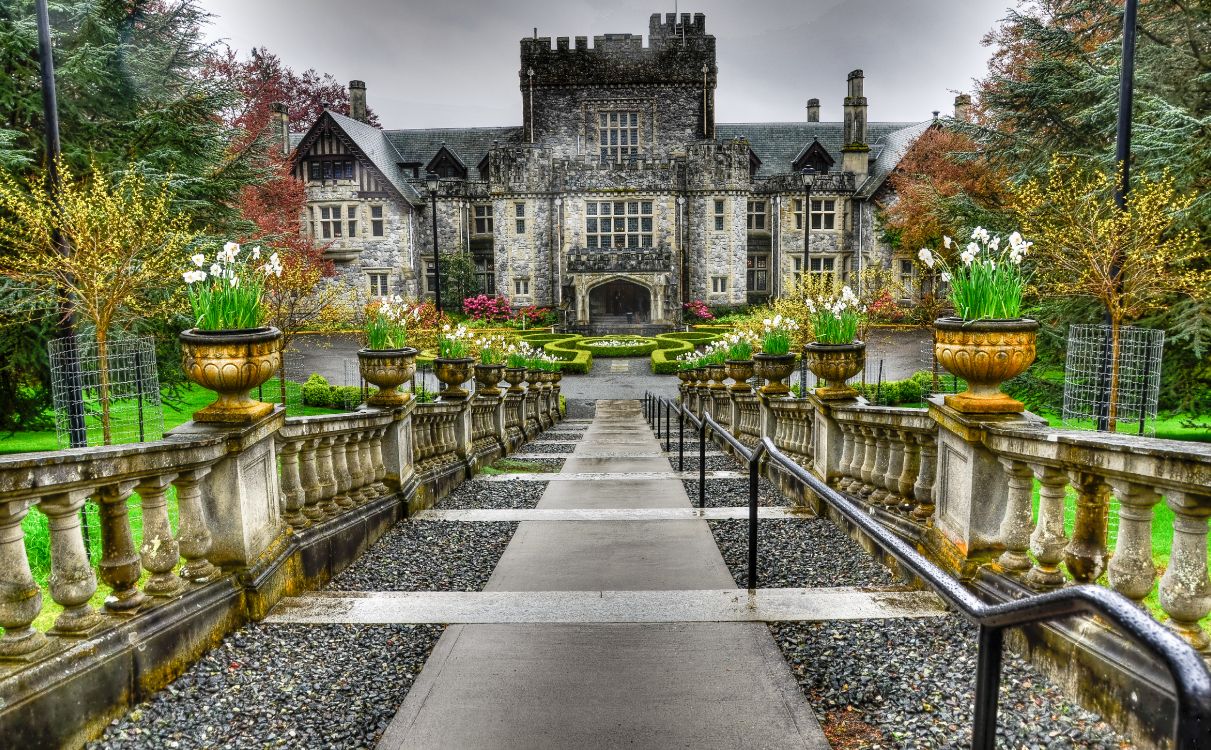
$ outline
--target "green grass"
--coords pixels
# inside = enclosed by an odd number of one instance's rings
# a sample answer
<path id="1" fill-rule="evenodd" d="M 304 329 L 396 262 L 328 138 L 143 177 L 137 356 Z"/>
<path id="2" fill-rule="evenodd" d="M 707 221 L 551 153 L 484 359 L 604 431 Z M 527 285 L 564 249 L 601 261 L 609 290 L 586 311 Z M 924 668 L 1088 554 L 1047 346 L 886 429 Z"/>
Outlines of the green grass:
<path id="1" fill-rule="evenodd" d="M 502 458 L 493 463 L 492 465 L 481 469 L 482 473 L 490 476 L 508 473 L 541 473 L 553 471 L 550 467 L 538 463 L 507 458 Z"/>
<path id="2" fill-rule="evenodd" d="M 1178 413 L 1159 416 L 1155 422 L 1155 438 L 1201 442 L 1211 442 L 1211 430 L 1205 428 L 1184 426 L 1183 422 L 1190 420 L 1192 415 Z M 1058 428 L 1082 429 L 1092 431 L 1097 430 L 1093 420 L 1064 424 L 1060 414 L 1053 411 L 1041 411 L 1037 414 L 1046 419 L 1051 426 Z M 1119 421 L 1116 426 L 1116 433 L 1138 435 L 1138 422 L 1125 422 Z"/>
<path id="3" fill-rule="evenodd" d="M 194 384 L 177 389 L 175 396 L 167 391 L 162 392 L 164 429 L 169 430 L 190 420 L 193 413 L 213 402 L 215 398 L 214 393 Z M 41 431 L 25 431 L 0 435 L 0 455 L 17 453 L 60 450 L 60 445 L 55 430 Z M 320 414 L 339 413 L 339 410 L 305 406 L 299 403 L 290 403 L 287 407 L 287 416 L 307 416 Z M 266 400 L 277 400 L 279 393 L 279 380 L 273 379 L 264 385 L 261 390 Z M 99 435 L 99 429 L 90 424 L 89 436 Z M 252 396 L 257 398 L 257 391 L 253 391 Z"/>

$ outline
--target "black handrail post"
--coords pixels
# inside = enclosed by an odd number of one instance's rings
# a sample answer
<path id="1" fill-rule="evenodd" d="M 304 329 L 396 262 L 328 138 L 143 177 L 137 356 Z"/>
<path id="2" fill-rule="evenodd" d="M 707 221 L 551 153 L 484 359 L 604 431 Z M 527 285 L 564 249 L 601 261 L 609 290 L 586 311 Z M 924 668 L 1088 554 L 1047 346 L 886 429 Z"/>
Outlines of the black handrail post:
<path id="1" fill-rule="evenodd" d="M 759 467 L 762 452 L 758 449 L 749 460 L 749 493 L 748 502 L 749 506 L 748 541 L 748 590 L 755 590 L 757 586 L 757 571 L 758 489 Z"/>
<path id="2" fill-rule="evenodd" d="M 975 712 L 973 724 L 972 750 L 995 750 L 997 719 L 1003 648 L 1003 629 L 980 624 L 978 634 L 978 659 L 975 694 Z"/>
<path id="3" fill-rule="evenodd" d="M 699 509 L 705 508 L 705 499 L 706 447 L 706 435 L 707 423 L 705 413 L 700 424 L 699 435 Z"/>
<path id="4" fill-rule="evenodd" d="M 670 413 L 671 405 L 667 398 L 665 401 L 665 452 L 669 453 L 671 449 L 670 418 Z"/>
<path id="5" fill-rule="evenodd" d="M 685 420 L 684 405 L 681 405 L 678 410 L 679 418 L 679 461 L 678 472 L 684 472 L 684 432 Z"/>

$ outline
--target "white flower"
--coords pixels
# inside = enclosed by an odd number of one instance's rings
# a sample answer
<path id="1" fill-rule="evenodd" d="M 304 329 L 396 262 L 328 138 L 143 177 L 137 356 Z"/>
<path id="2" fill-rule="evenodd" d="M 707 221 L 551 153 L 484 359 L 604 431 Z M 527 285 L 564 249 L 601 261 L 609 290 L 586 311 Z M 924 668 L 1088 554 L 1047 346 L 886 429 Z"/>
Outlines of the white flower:
<path id="1" fill-rule="evenodd" d="M 257 246 L 252 249 L 251 254 L 251 260 L 258 260 L 261 255 L 261 246 Z"/>
<path id="2" fill-rule="evenodd" d="M 918 254 L 918 258 L 928 266 L 932 269 L 935 263 L 935 259 L 931 251 L 926 248 L 921 248 Z"/>
<path id="3" fill-rule="evenodd" d="M 946 283 L 949 283 L 951 280 L 951 274 L 948 272 L 942 272 L 941 276 L 941 280 Z"/>
<path id="4" fill-rule="evenodd" d="M 237 288 L 240 283 L 239 277 L 236 275 L 232 275 L 230 278 L 230 286 L 233 288 Z"/>
<path id="5" fill-rule="evenodd" d="M 207 277 L 206 271 L 198 270 L 196 271 L 186 271 L 183 275 L 184 281 L 187 283 L 194 283 L 204 281 Z"/>
<path id="6" fill-rule="evenodd" d="M 227 262 L 234 262 L 240 251 L 240 244 L 233 242 L 229 242 L 224 245 L 222 252 L 219 257 Z"/>
<path id="7" fill-rule="evenodd" d="M 978 255 L 981 249 L 979 245 L 975 242 L 970 242 L 965 250 L 973 256 Z"/>
<path id="8" fill-rule="evenodd" d="M 199 253 L 191 256 L 191 260 L 198 268 L 202 268 L 205 262 L 205 254 Z"/>
<path id="9" fill-rule="evenodd" d="M 960 254 L 961 260 L 967 265 L 971 265 L 975 258 L 975 253 L 969 249 Z"/>
<path id="10" fill-rule="evenodd" d="M 209 270 L 211 276 L 222 276 L 223 272 L 222 266 L 217 263 L 212 264 Z"/>
<path id="11" fill-rule="evenodd" d="M 1015 248 L 1021 244 L 1023 239 L 1020 233 L 1015 231 L 1009 235 L 1008 240 L 1011 246 Z"/>
<path id="12" fill-rule="evenodd" d="M 973 239 L 983 242 L 988 242 L 990 236 L 987 230 L 982 227 L 977 226 L 973 231 L 972 234 Z"/>
<path id="13" fill-rule="evenodd" d="M 993 252 L 999 251 L 1000 242 L 1001 240 L 999 236 L 995 236 L 997 237 L 993 237 L 989 243 L 989 246 Z"/>
<path id="14" fill-rule="evenodd" d="M 944 248 L 949 249 L 952 247 L 953 241 L 951 237 L 943 235 L 943 240 Z"/>

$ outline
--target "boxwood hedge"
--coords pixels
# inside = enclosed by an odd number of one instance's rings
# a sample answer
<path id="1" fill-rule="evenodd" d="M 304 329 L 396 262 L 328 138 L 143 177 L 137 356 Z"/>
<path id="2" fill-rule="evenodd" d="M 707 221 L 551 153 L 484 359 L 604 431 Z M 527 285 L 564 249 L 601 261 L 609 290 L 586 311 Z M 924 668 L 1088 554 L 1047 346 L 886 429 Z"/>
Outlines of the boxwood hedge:
<path id="1" fill-rule="evenodd" d="M 579 348 L 591 352 L 594 356 L 607 357 L 635 357 L 648 355 L 657 348 L 658 342 L 653 338 L 638 336 L 616 335 L 580 339 L 574 343 Z M 625 346 L 611 345 L 607 342 L 638 342 L 633 345 Z"/>

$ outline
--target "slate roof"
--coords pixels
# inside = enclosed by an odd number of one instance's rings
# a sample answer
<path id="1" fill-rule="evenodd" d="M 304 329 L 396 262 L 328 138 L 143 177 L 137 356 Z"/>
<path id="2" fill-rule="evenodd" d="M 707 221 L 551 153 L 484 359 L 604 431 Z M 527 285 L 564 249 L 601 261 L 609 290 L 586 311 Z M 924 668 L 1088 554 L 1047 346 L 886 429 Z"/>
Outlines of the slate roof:
<path id="1" fill-rule="evenodd" d="M 427 165 L 437 154 L 443 145 L 470 169 L 474 169 L 487 154 L 495 141 L 502 145 L 521 142 L 522 129 L 519 125 L 509 127 L 447 128 L 382 131 L 400 156 L 400 162 Z"/>
<path id="2" fill-rule="evenodd" d="M 888 133 L 881 138 L 878 144 L 879 148 L 867 179 L 856 191 L 859 198 L 868 198 L 874 194 L 900 162 L 909 149 L 924 132 L 939 122 L 936 120 L 927 120 Z"/>
<path id="3" fill-rule="evenodd" d="M 406 179 L 399 166 L 403 160 L 395 147 L 384 132 L 372 126 L 329 110 L 325 112 L 339 125 L 355 144 L 389 180 L 395 188 L 413 204 L 423 203 L 423 199 L 417 191 Z"/>
<path id="4" fill-rule="evenodd" d="M 781 123 L 721 123 L 716 126 L 715 133 L 718 140 L 728 140 L 742 137 L 747 138 L 754 153 L 760 158 L 762 163 L 756 177 L 763 177 L 789 173 L 796 158 L 813 140 L 817 140 L 833 159 L 838 168 L 842 162 L 843 122 L 785 122 Z M 916 123 L 904 122 L 869 122 L 868 127 L 868 142 L 871 147 L 871 155 L 877 159 L 882 150 L 883 140 L 892 133 L 913 127 Z"/>

